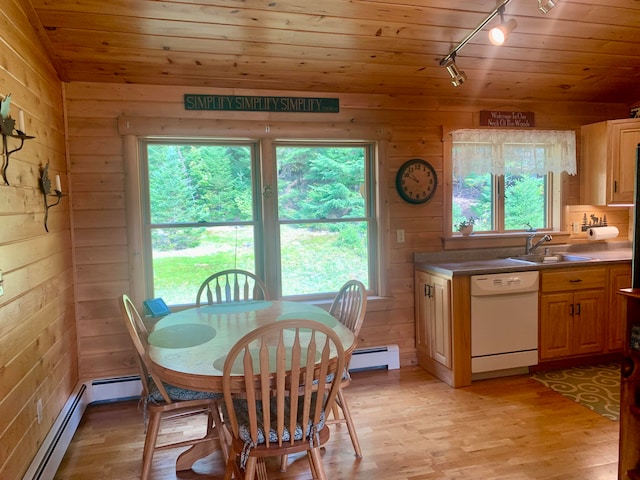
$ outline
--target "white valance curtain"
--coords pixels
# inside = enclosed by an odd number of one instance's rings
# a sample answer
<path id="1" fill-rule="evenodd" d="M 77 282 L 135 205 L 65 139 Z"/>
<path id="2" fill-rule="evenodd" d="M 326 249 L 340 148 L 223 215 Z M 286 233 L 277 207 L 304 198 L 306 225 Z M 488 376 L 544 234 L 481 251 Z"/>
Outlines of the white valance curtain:
<path id="1" fill-rule="evenodd" d="M 514 174 L 545 175 L 549 172 L 556 174 L 563 172 L 573 175 L 577 174 L 576 163 L 576 143 L 574 131 L 477 129 L 462 129 L 451 132 L 453 144 L 452 151 L 453 174 L 462 178 L 470 175 L 490 173 L 494 175 Z"/>

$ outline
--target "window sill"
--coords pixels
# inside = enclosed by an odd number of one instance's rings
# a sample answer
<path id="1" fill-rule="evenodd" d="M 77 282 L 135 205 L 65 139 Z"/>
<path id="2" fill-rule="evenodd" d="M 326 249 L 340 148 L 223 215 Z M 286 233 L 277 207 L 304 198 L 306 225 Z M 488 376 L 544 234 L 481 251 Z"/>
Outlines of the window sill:
<path id="1" fill-rule="evenodd" d="M 367 298 L 367 312 L 376 311 L 382 311 L 391 310 L 393 303 L 393 297 L 379 296 L 369 295 Z M 318 300 L 314 301 L 304 302 L 317 306 L 328 311 L 333 301 L 334 300 Z"/>
<path id="2" fill-rule="evenodd" d="M 517 233 L 489 234 L 472 234 L 468 236 L 454 235 L 444 238 L 443 242 L 445 250 L 451 250 L 505 247 L 515 247 L 524 245 L 525 242 L 530 233 L 526 232 L 519 232 Z M 548 245 L 567 244 L 571 236 L 569 232 L 561 231 L 540 231 L 535 234 L 540 235 L 548 234 L 552 235 L 553 239 Z"/>

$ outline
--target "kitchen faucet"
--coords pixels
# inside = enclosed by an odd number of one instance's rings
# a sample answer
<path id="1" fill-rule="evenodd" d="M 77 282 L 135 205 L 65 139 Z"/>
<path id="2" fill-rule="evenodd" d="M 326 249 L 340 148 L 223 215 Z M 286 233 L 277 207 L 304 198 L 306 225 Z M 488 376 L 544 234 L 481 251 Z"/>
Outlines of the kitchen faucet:
<path id="1" fill-rule="evenodd" d="M 528 236 L 526 240 L 525 253 L 528 255 L 533 253 L 539 246 L 545 242 L 548 242 L 552 240 L 552 235 L 545 234 L 534 246 L 533 241 L 536 234 L 535 233 Z"/>

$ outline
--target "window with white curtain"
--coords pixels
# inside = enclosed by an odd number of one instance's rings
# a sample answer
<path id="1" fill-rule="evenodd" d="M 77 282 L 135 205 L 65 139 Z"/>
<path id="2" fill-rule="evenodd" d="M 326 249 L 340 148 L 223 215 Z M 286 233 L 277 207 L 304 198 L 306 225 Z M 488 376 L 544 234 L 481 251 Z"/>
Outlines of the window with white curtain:
<path id="1" fill-rule="evenodd" d="M 473 217 L 475 223 L 474 232 L 505 232 L 531 230 L 549 230 L 558 226 L 560 199 L 560 176 L 563 171 L 571 175 L 576 175 L 576 148 L 575 131 L 472 129 L 451 131 L 452 141 L 452 227 L 456 232 L 456 224 Z"/>

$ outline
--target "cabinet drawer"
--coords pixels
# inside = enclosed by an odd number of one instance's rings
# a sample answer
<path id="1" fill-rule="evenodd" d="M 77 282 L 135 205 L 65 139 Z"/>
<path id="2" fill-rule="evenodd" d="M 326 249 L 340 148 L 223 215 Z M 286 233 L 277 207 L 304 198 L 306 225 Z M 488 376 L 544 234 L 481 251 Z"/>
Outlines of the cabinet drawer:
<path id="1" fill-rule="evenodd" d="M 541 271 L 541 292 L 551 292 L 599 288 L 604 288 L 606 283 L 606 272 L 605 268 L 575 268 L 577 269 L 558 270 L 545 272 Z"/>

